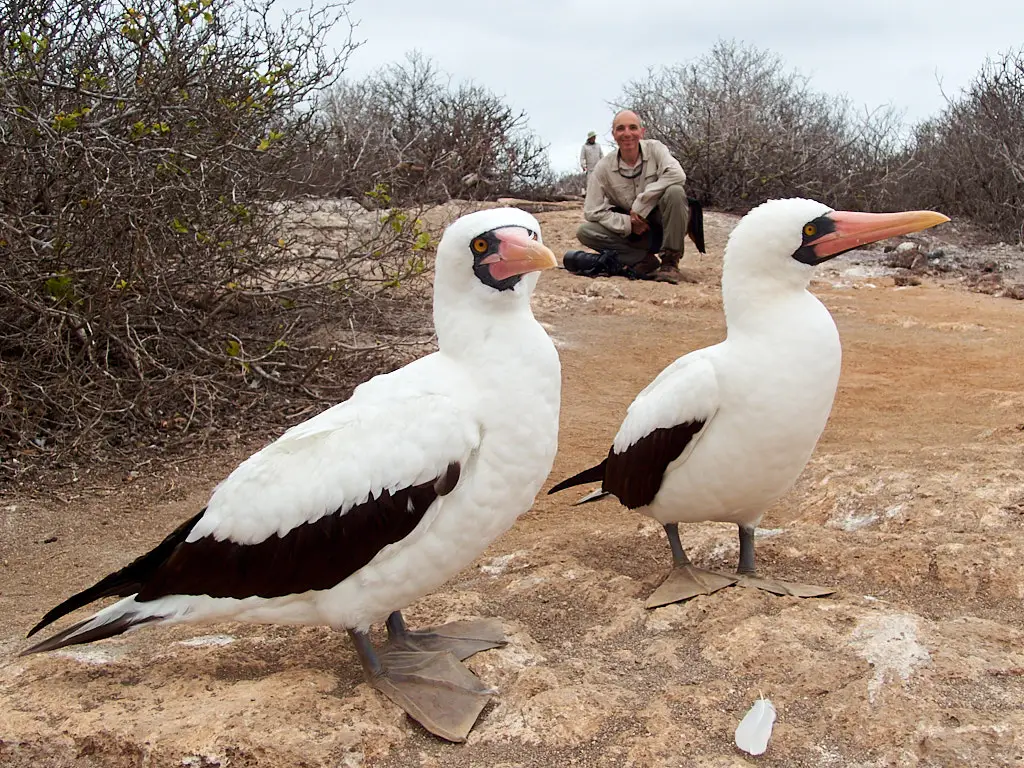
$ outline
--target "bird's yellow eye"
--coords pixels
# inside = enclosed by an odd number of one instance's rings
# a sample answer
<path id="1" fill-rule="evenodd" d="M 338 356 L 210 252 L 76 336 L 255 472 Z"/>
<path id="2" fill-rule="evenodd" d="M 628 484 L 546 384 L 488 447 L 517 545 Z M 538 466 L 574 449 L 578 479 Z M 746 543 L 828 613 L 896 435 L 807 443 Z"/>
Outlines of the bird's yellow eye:
<path id="1" fill-rule="evenodd" d="M 483 238 L 475 238 L 472 243 L 472 247 L 475 252 L 481 254 L 486 252 L 488 248 L 488 242 Z"/>
<path id="2" fill-rule="evenodd" d="M 809 223 L 804 226 L 803 230 L 803 234 L 808 237 L 812 237 L 817 234 L 817 229 L 816 225 L 812 223 Z"/>

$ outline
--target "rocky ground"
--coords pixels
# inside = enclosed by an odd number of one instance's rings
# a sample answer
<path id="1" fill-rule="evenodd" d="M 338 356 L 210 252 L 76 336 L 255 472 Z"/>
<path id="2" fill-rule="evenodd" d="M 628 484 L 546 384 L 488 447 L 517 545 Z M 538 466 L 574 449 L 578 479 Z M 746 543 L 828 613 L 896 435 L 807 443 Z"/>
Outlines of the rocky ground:
<path id="1" fill-rule="evenodd" d="M 466 663 L 499 691 L 464 745 L 435 740 L 365 683 L 348 639 L 326 629 L 224 625 L 147 629 L 98 644 L 30 658 L 15 658 L 28 628 L 51 606 L 147 549 L 201 506 L 215 483 L 257 445 L 108 477 L 82 476 L 72 490 L 4 498 L 0 507 L 0 765 L 21 766 L 328 766 L 332 768 L 582 766 L 1024 766 L 1024 509 L 1024 303 L 1011 298 L 1023 257 L 1016 247 L 971 247 L 967 236 L 948 228 L 907 240 L 917 247 L 856 252 L 829 264 L 812 286 L 835 316 L 844 344 L 844 371 L 830 424 L 795 490 L 767 514 L 758 544 L 765 573 L 836 587 L 832 598 L 799 600 L 736 587 L 652 611 L 642 605 L 669 567 L 669 550 L 660 527 L 609 500 L 573 509 L 574 493 L 539 497 L 534 508 L 462 575 L 406 612 L 416 625 L 475 616 L 500 617 L 511 640 L 506 648 L 478 654 Z M 722 249 L 735 217 L 707 213 L 708 256 L 686 255 L 702 282 L 677 286 L 579 278 L 562 271 L 544 274 L 534 306 L 560 348 L 564 374 L 560 451 L 548 486 L 603 455 L 632 396 L 677 355 L 722 339 L 724 327 L 718 287 Z M 692 557 L 704 566 L 731 570 L 737 554 L 734 528 L 708 523 L 681 531 Z M 735 749 L 732 736 L 742 716 L 761 694 L 772 700 L 779 714 L 768 751 L 756 759 Z M 546 241 L 558 252 L 571 247 L 578 209 L 539 213 Z M 998 275 L 1000 289 L 980 294 L 978 275 Z"/>

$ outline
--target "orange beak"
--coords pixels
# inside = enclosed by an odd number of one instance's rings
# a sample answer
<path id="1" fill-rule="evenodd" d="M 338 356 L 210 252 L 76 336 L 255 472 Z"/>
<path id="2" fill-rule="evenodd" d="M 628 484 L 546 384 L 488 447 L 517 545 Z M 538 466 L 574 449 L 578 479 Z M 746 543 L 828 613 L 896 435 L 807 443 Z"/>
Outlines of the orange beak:
<path id="1" fill-rule="evenodd" d="M 841 211 L 834 211 L 824 216 L 833 223 L 834 229 L 805 241 L 804 246 L 812 250 L 815 257 L 814 263 L 819 263 L 849 250 L 887 238 L 923 230 L 950 221 L 949 217 L 933 211 L 915 211 L 892 213 L 868 213 Z"/>
<path id="2" fill-rule="evenodd" d="M 522 229 L 515 227 L 508 227 L 493 232 L 500 242 L 497 253 L 481 260 L 480 264 L 487 264 L 493 278 L 500 281 L 514 276 L 556 267 L 557 261 L 552 251 L 538 241 L 530 239 Z"/>

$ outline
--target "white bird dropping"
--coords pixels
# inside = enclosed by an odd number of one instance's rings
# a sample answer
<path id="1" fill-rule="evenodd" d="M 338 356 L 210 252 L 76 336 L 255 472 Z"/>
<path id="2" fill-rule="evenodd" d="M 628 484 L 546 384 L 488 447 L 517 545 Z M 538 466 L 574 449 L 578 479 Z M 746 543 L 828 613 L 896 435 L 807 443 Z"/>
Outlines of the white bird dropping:
<path id="1" fill-rule="evenodd" d="M 762 755 L 766 750 L 776 716 L 776 710 L 771 701 L 761 696 L 753 705 L 740 722 L 735 733 L 735 742 L 737 747 L 752 755 Z"/>

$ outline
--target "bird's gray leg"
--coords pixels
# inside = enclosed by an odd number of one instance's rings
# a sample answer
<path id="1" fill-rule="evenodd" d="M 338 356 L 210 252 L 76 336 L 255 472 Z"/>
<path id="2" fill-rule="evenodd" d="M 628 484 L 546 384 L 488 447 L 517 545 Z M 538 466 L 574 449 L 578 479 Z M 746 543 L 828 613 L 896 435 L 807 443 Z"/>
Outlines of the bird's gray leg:
<path id="1" fill-rule="evenodd" d="M 408 629 L 401 612 L 396 610 L 389 615 L 386 621 L 386 627 L 388 632 L 389 638 L 393 639 L 403 637 L 407 635 Z"/>
<path id="2" fill-rule="evenodd" d="M 755 550 L 755 528 L 746 527 L 739 524 L 739 562 L 737 570 L 737 574 L 744 575 L 756 575 Z"/>
<path id="3" fill-rule="evenodd" d="M 781 595 L 804 597 L 817 597 L 832 594 L 834 590 L 820 586 L 810 585 L 759 576 L 756 569 L 755 548 L 755 533 L 756 527 L 748 527 L 739 525 L 739 560 L 736 572 L 739 578 L 738 586 L 752 587 Z"/>
<path id="4" fill-rule="evenodd" d="M 387 649 L 379 654 L 375 651 L 366 632 L 349 629 L 348 631 L 363 668 L 367 682 L 386 696 L 429 731 L 449 741 L 463 742 L 489 699 L 496 691 L 487 686 L 450 653 Z"/>
<path id="5" fill-rule="evenodd" d="M 692 565 L 680 541 L 677 523 L 663 524 L 672 551 L 673 568 L 659 587 L 647 598 L 646 607 L 653 608 L 689 599 L 701 594 L 710 594 L 737 581 L 735 577 L 698 568 Z"/>
<path id="6" fill-rule="evenodd" d="M 674 567 L 680 567 L 690 565 L 691 563 L 682 546 L 679 536 L 677 523 L 671 523 L 663 525 L 669 541 L 673 557 Z"/>
<path id="7" fill-rule="evenodd" d="M 371 642 L 367 633 L 349 628 L 348 633 L 352 641 L 368 681 L 385 674 L 384 669 Z"/>

